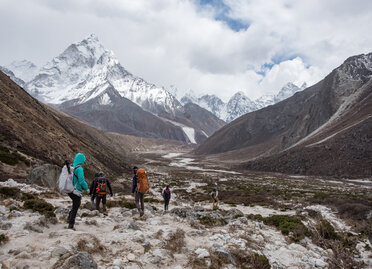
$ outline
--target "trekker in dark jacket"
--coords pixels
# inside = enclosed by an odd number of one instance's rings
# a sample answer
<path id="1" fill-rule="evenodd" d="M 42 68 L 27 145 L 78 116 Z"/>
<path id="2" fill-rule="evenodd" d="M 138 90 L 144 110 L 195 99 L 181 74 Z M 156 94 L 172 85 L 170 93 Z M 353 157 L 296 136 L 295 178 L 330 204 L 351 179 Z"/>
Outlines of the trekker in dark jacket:
<path id="1" fill-rule="evenodd" d="M 72 208 L 70 212 L 69 211 L 68 221 L 69 225 L 68 226 L 69 229 L 74 229 L 75 220 L 77 213 L 78 210 L 81 204 L 81 198 L 83 189 L 84 190 L 88 190 L 88 186 L 84 178 L 84 172 L 82 166 L 86 160 L 85 156 L 81 153 L 77 153 L 74 159 L 73 168 L 74 166 L 73 179 L 73 185 L 75 186 L 75 190 L 71 193 L 68 194 L 72 201 Z"/>
<path id="2" fill-rule="evenodd" d="M 164 199 L 164 210 L 165 212 L 169 210 L 168 209 L 169 202 L 171 198 L 171 192 L 169 188 L 169 185 L 167 185 L 165 189 L 162 192 L 162 196 Z"/>
<path id="3" fill-rule="evenodd" d="M 106 177 L 105 178 L 101 172 L 98 177 L 96 179 L 95 185 L 93 189 L 93 194 L 96 200 L 96 210 L 99 210 L 99 206 L 102 199 L 103 209 L 103 213 L 106 214 L 106 196 L 108 191 L 109 191 L 112 198 L 113 194 L 111 186 L 109 181 Z"/>
<path id="4" fill-rule="evenodd" d="M 91 206 L 92 210 L 95 210 L 96 208 L 95 203 L 94 199 L 95 201 L 95 197 L 94 190 L 96 185 L 96 181 L 97 179 L 100 175 L 99 173 L 95 173 L 95 176 L 91 183 L 89 190 L 89 194 L 91 197 Z"/>
<path id="5" fill-rule="evenodd" d="M 144 214 L 144 194 L 138 191 L 137 185 L 138 181 L 137 176 L 138 167 L 134 166 L 133 169 L 134 174 L 132 182 L 132 188 L 131 192 L 133 197 L 134 195 L 135 199 L 136 205 L 139 212 L 141 218 Z"/>

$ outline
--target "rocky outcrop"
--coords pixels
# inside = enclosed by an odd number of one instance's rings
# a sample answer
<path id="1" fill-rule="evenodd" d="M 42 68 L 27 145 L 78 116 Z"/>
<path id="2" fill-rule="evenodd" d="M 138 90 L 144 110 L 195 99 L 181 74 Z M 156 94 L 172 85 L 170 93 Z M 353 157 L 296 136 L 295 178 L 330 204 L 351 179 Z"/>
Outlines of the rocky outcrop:
<path id="1" fill-rule="evenodd" d="M 55 165 L 49 164 L 45 164 L 40 166 L 39 166 L 32 169 L 26 181 L 26 183 L 31 184 L 35 184 L 41 186 L 52 188 L 53 188 L 57 187 L 58 183 L 59 176 L 61 172 L 61 168 Z"/>
<path id="2" fill-rule="evenodd" d="M 72 256 L 66 260 L 60 268 L 67 269 L 73 268 L 76 269 L 94 269 L 98 268 L 97 264 L 89 253 L 85 252 L 78 252 L 78 253 Z"/>

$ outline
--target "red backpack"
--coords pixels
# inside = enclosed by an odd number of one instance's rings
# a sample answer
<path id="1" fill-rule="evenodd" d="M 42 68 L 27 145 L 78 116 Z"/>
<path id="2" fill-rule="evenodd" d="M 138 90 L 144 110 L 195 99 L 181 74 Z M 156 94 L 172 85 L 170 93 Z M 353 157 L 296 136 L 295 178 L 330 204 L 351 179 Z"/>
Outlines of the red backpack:
<path id="1" fill-rule="evenodd" d="M 104 177 L 100 177 L 96 179 L 98 180 L 97 181 L 96 194 L 101 195 L 106 195 L 107 193 L 107 179 Z"/>

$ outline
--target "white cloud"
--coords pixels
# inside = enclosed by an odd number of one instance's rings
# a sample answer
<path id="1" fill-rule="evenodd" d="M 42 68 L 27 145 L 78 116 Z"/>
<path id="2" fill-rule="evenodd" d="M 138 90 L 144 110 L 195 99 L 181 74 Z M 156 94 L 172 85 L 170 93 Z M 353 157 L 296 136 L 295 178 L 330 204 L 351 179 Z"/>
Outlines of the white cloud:
<path id="1" fill-rule="evenodd" d="M 250 25 L 248 29 L 235 32 L 225 22 L 215 20 L 216 11 L 210 6 L 199 6 L 198 0 L 94 0 L 67 0 L 63 1 L 51 0 L 1 0 L 0 5 L 0 34 L 5 42 L 0 42 L 0 65 L 4 65 L 15 59 L 28 59 L 40 65 L 62 52 L 70 43 L 79 41 L 91 33 L 95 33 L 107 49 L 112 49 L 124 67 L 134 74 L 160 86 L 174 85 L 183 92 L 191 89 L 205 93 L 215 93 L 226 99 L 238 90 L 244 90 L 252 99 L 264 94 L 277 92 L 287 81 L 314 83 L 323 77 L 349 56 L 372 51 L 372 36 L 370 35 L 372 11 L 372 1 L 350 0 L 309 0 L 305 1 L 285 0 L 262 1 L 258 0 L 223 0 L 230 9 L 226 16 Z M 267 70 L 264 76 L 256 74 L 265 63 L 273 66 L 271 70 Z"/>

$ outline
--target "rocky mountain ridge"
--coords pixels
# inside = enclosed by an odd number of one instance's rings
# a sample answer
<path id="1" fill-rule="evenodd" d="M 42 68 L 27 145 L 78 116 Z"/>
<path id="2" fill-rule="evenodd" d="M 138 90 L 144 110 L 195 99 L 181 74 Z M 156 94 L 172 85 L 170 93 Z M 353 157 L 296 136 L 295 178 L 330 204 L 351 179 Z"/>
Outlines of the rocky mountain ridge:
<path id="1" fill-rule="evenodd" d="M 372 87 L 371 81 L 372 73 L 372 53 L 350 57 L 342 65 L 331 72 L 325 79 L 314 85 L 277 104 L 247 114 L 237 119 L 217 132 L 196 150 L 196 154 L 216 154 L 225 159 L 233 159 L 237 162 L 247 162 L 246 168 L 273 171 L 278 171 L 294 173 L 327 174 L 333 174 L 337 176 L 353 176 L 353 171 L 359 171 L 356 176 L 370 175 L 372 171 L 368 168 L 372 155 L 372 150 L 370 146 L 370 118 L 372 114 L 370 103 Z M 335 150 L 328 151 L 329 147 Z M 316 160 L 322 160 L 316 164 Z M 305 152 L 309 153 L 307 158 Z M 356 139 L 351 139 L 353 135 Z M 340 151 L 340 147 L 344 149 Z M 260 159 L 264 157 L 268 159 Z"/>
<path id="2" fill-rule="evenodd" d="M 191 103 L 197 104 L 213 113 L 217 117 L 227 122 L 230 122 L 239 117 L 247 113 L 261 109 L 270 105 L 272 105 L 292 96 L 297 92 L 304 90 L 307 86 L 305 82 L 301 87 L 299 87 L 292 83 L 288 83 L 275 95 L 265 95 L 255 100 L 251 100 L 244 92 L 240 91 L 236 93 L 231 97 L 227 103 L 224 103 L 220 98 L 215 95 L 205 95 L 198 97 L 192 92 L 185 94 L 180 100 L 182 104 Z"/>

